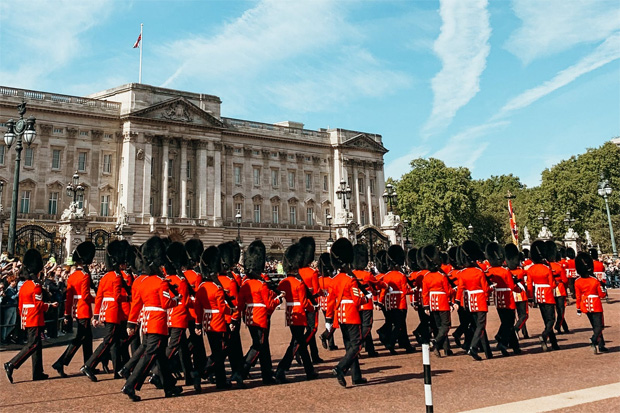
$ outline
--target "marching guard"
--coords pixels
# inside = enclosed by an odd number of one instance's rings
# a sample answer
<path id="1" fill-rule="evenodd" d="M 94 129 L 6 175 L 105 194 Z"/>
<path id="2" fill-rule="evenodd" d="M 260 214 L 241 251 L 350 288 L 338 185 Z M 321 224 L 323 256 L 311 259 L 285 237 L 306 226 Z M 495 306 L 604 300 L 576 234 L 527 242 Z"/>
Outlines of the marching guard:
<path id="1" fill-rule="evenodd" d="M 590 322 L 593 330 L 591 341 L 591 347 L 594 354 L 610 351 L 605 346 L 603 335 L 604 324 L 603 309 L 601 300 L 605 295 L 598 280 L 594 275 L 595 271 L 594 261 L 589 254 L 583 252 L 578 254 L 575 260 L 576 270 L 581 277 L 575 280 L 576 307 L 578 316 L 585 312 Z"/>

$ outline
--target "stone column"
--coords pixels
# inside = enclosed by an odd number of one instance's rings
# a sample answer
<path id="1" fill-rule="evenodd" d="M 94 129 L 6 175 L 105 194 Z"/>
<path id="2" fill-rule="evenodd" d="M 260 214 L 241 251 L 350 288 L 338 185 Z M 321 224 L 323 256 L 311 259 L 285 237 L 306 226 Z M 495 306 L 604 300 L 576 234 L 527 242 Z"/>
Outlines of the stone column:
<path id="1" fill-rule="evenodd" d="M 120 202 L 121 205 L 125 206 L 127 214 L 134 214 L 134 201 L 136 153 L 135 140 L 137 136 L 136 132 L 125 131 L 123 137 L 122 156 L 124 160 L 124 164 L 121 171 L 121 184 L 123 188 L 123 192 Z"/>
<path id="2" fill-rule="evenodd" d="M 154 135 L 145 135 L 144 157 L 143 174 L 143 182 L 142 217 L 150 217 L 151 179 L 152 181 L 152 166 L 153 162 L 152 155 L 152 144 L 154 139 Z"/>
<path id="3" fill-rule="evenodd" d="M 378 162 L 376 169 L 376 183 L 377 197 L 379 201 L 379 215 L 378 220 L 382 223 L 383 218 L 386 214 L 386 206 L 382 196 L 385 190 L 385 183 L 383 167 L 383 162 Z"/>
<path id="4" fill-rule="evenodd" d="M 360 193 L 360 189 L 358 183 L 358 170 L 356 161 L 351 160 L 351 164 L 353 172 L 353 180 L 352 184 L 353 184 L 355 189 L 354 192 L 354 197 L 356 205 L 356 218 L 357 222 L 361 225 L 361 212 Z"/>
<path id="5" fill-rule="evenodd" d="M 161 180 L 162 179 L 162 205 L 161 218 L 168 218 L 168 186 L 169 162 L 169 144 L 168 140 L 164 138 L 162 141 L 162 166 L 163 164 Z"/>
<path id="6" fill-rule="evenodd" d="M 181 138 L 180 171 L 180 179 L 181 205 L 181 218 L 187 218 L 187 141 Z"/>
<path id="7" fill-rule="evenodd" d="M 198 142 L 197 162 L 197 172 L 199 197 L 198 198 L 198 219 L 202 220 L 207 219 L 207 180 L 207 142 L 205 141 Z"/>
<path id="8" fill-rule="evenodd" d="M 372 206 L 372 198 L 371 187 L 370 182 L 371 184 L 371 179 L 370 172 L 368 168 L 368 163 L 365 163 L 364 169 L 366 180 L 367 205 L 367 213 L 368 218 L 367 222 L 372 225 L 378 225 L 373 221 Z"/>
<path id="9" fill-rule="evenodd" d="M 222 191 L 222 164 L 221 159 L 222 145 L 219 141 L 214 144 L 214 185 L 213 212 L 214 226 L 221 226 L 223 222 L 222 217 L 222 201 L 221 197 Z"/>
<path id="10" fill-rule="evenodd" d="M 81 243 L 85 241 L 88 233 L 87 231 L 88 221 L 82 217 L 76 217 L 75 214 L 63 214 L 64 220 L 59 221 L 59 233 L 65 240 L 65 257 L 70 258 L 74 249 Z"/>

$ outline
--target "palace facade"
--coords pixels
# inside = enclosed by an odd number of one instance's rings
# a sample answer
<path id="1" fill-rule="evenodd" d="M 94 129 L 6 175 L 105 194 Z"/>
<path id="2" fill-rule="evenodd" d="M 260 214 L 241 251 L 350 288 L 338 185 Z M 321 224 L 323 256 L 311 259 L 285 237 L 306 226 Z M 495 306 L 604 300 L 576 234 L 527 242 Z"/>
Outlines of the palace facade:
<path id="1" fill-rule="evenodd" d="M 262 239 L 271 254 L 277 255 L 303 235 L 313 235 L 317 241 L 317 252 L 325 251 L 330 229 L 326 217 L 333 216 L 333 239 L 355 224 L 356 228 L 379 227 L 385 214 L 383 156 L 386 152 L 381 135 L 341 129 L 308 130 L 300 123 L 287 121 L 273 124 L 221 117 L 221 98 L 210 95 L 173 90 L 141 84 L 127 84 L 84 97 L 0 87 L 0 123 L 17 117 L 16 105 L 27 101 L 27 116 L 36 116 L 37 138 L 31 147 L 23 147 L 18 202 L 18 228 L 35 223 L 56 234 L 61 216 L 73 200 L 65 191 L 76 170 L 85 190 L 77 200 L 88 222 L 88 231 L 114 234 L 119 224 L 133 233 L 131 241 L 139 244 L 153 234 L 168 235 L 181 242 L 199 236 L 207 246 L 236 238 L 239 231 L 245 245 L 257 238 Z M 0 143 L 0 179 L 5 185 L 1 195 L 4 247 L 6 243 L 14 173 L 16 151 Z M 336 194 L 343 179 L 352 189 L 346 212 Z"/>

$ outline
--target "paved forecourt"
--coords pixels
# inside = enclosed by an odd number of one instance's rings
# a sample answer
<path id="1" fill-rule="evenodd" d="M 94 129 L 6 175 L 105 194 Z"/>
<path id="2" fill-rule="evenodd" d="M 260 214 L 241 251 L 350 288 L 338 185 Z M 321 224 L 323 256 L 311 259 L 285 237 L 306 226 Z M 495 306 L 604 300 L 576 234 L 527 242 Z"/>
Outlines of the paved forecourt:
<path id="1" fill-rule="evenodd" d="M 203 394 L 193 394 L 192 387 L 186 387 L 184 396 L 165 400 L 162 391 L 146 384 L 141 392 L 143 402 L 133 403 L 119 391 L 124 382 L 102 374 L 98 383 L 92 383 L 78 372 L 82 362 L 80 352 L 65 370 L 71 377 L 60 379 L 50 366 L 65 347 L 50 347 L 43 350 L 44 367 L 51 379 L 32 383 L 30 361 L 14 373 L 15 383 L 11 386 L 3 373 L 0 379 L 1 392 L 0 411 L 79 411 L 102 412 L 131 410 L 136 412 L 169 411 L 219 411 L 232 408 L 237 412 L 282 411 L 347 412 L 353 409 L 364 412 L 409 411 L 425 411 L 422 357 L 420 352 L 392 356 L 376 341 L 382 357 L 366 358 L 363 352 L 361 359 L 363 375 L 370 380 L 366 385 L 341 388 L 330 371 L 344 353 L 340 332 L 335 336 L 341 349 L 332 352 L 320 348 L 321 355 L 327 362 L 316 366 L 320 380 L 305 383 L 303 369 L 294 363 L 288 376 L 291 383 L 273 386 L 262 386 L 257 369 L 245 390 L 216 391 L 213 384 L 203 384 Z M 510 412 L 514 411 L 617 412 L 620 377 L 620 290 L 610 290 L 611 304 L 604 303 L 606 326 L 605 334 L 610 354 L 593 355 L 588 344 L 591 332 L 587 316 L 577 317 L 574 304 L 566 308 L 567 321 L 572 333 L 558 336 L 561 350 L 542 353 L 536 336 L 543 329 L 539 309 L 530 309 L 528 329 L 532 338 L 521 341 L 523 352 L 521 356 L 502 357 L 498 351 L 494 359 L 475 362 L 460 349 L 451 357 L 438 359 L 431 354 L 433 398 L 436 412 L 452 412 L 473 410 Z M 291 335 L 284 325 L 284 310 L 274 312 L 270 339 L 274 366 L 283 355 Z M 495 307 L 490 307 L 488 329 L 491 338 L 496 334 L 499 324 Z M 417 326 L 417 316 L 411 309 L 408 314 L 408 332 Z M 248 329 L 242 328 L 243 349 L 250 347 Z M 14 355 L 15 351 L 0 352 L 0 360 L 4 363 Z M 383 322 L 381 313 L 377 311 L 373 333 Z M 457 325 L 457 317 L 453 312 L 453 325 Z"/>

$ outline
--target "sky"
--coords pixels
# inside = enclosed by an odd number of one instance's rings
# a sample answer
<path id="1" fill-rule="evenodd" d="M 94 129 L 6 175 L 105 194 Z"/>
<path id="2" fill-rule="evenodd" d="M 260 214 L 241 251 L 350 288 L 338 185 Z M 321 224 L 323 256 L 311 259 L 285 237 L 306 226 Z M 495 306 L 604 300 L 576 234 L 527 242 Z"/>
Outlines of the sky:
<path id="1" fill-rule="evenodd" d="M 133 47 L 144 23 L 142 83 L 221 97 L 221 116 L 269 123 L 298 120 L 308 129 L 339 128 L 381 134 L 388 152 L 385 156 L 385 176 L 397 179 L 410 170 L 410 161 L 419 157 L 442 159 L 450 167 L 469 167 L 474 179 L 485 179 L 493 175 L 514 174 L 530 187 L 539 185 L 541 171 L 620 135 L 620 3 L 616 0 L 460 0 L 414 1 L 294 0 L 216 1 L 150 0 L 28 1 L 1 0 L 0 5 L 0 85 L 79 96 L 138 81 L 140 52 Z"/>

